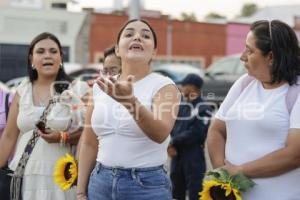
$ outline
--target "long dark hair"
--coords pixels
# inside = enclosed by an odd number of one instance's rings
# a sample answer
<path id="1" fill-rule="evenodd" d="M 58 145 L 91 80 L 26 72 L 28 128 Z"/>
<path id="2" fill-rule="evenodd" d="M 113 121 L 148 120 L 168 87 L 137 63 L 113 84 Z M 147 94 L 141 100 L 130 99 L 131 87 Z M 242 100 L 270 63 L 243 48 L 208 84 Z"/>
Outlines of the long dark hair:
<path id="1" fill-rule="evenodd" d="M 50 39 L 56 43 L 58 45 L 60 54 L 62 59 L 62 66 L 60 66 L 55 80 L 56 82 L 54 85 L 55 90 L 57 93 L 61 93 L 68 88 L 69 84 L 72 80 L 72 78 L 68 76 L 64 70 L 63 61 L 63 56 L 62 47 L 57 37 L 54 35 L 48 32 L 44 32 L 35 37 L 32 41 L 29 47 L 27 59 L 27 69 L 29 78 L 32 83 L 38 78 L 38 74 L 36 70 L 32 68 L 31 63 L 31 59 L 33 54 L 33 50 L 36 44 L 40 41 L 46 39 Z"/>
<path id="2" fill-rule="evenodd" d="M 256 44 L 257 48 L 261 50 L 263 55 L 266 56 L 271 51 L 273 55 L 273 61 L 272 65 L 270 69 L 271 77 L 271 83 L 278 83 L 282 81 L 287 81 L 291 86 L 297 82 L 297 78 L 300 74 L 300 50 L 298 41 L 297 37 L 295 33 L 291 27 L 285 23 L 278 20 L 266 21 L 268 20 L 261 20 L 255 22 L 251 25 L 250 29 L 254 35 L 256 40 Z"/>

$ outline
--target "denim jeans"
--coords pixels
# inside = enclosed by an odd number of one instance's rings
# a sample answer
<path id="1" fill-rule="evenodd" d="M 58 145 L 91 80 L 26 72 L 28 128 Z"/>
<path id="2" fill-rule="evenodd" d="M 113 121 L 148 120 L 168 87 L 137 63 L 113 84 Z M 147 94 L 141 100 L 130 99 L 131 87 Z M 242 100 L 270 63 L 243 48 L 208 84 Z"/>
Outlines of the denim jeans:
<path id="1" fill-rule="evenodd" d="M 88 187 L 88 199 L 91 200 L 172 200 L 171 189 L 171 184 L 170 180 L 163 167 L 163 166 L 144 168 L 118 168 L 105 166 L 99 163 L 97 163 L 94 169 L 91 174 Z"/>

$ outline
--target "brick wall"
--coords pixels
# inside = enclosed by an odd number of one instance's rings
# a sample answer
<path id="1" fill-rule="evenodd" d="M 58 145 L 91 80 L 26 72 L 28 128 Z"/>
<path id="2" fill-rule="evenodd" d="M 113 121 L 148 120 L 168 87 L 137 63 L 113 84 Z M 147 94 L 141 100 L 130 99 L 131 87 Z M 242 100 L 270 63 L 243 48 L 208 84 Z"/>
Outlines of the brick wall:
<path id="1" fill-rule="evenodd" d="M 168 56 L 167 43 L 168 24 L 171 28 L 172 48 L 171 52 L 173 58 L 179 57 L 182 58 L 198 58 L 203 61 L 205 66 L 209 65 L 214 57 L 222 56 L 225 55 L 226 47 L 226 25 L 222 24 L 217 24 L 193 22 L 185 22 L 174 20 L 169 20 L 165 17 L 160 18 L 145 18 L 153 27 L 157 33 L 158 41 L 158 57 Z M 108 14 L 97 14 L 95 13 L 91 15 L 90 44 L 90 62 L 97 62 L 103 54 L 103 50 L 116 42 L 117 35 L 121 26 L 127 21 L 128 17 Z"/>

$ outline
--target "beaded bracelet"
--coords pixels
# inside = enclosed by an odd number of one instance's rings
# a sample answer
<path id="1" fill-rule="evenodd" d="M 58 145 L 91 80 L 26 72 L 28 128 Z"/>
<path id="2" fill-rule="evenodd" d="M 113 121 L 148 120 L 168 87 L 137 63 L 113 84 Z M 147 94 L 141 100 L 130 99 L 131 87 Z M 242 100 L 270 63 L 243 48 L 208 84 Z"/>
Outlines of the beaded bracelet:
<path id="1" fill-rule="evenodd" d="M 60 134 L 60 142 L 61 146 L 65 146 L 67 143 L 67 141 L 69 137 L 68 132 L 61 131 Z"/>

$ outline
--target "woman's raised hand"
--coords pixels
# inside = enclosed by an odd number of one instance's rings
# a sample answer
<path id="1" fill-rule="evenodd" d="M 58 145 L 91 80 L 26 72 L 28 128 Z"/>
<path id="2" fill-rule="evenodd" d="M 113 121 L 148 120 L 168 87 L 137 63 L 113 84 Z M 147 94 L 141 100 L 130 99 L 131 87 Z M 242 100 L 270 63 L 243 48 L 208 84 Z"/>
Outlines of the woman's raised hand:
<path id="1" fill-rule="evenodd" d="M 126 80 L 122 81 L 118 80 L 114 77 L 110 76 L 107 78 L 102 77 L 102 76 L 97 79 L 97 83 L 102 90 L 111 97 L 126 107 L 132 103 L 135 98 L 133 94 L 133 83 L 134 77 L 131 75 L 129 75 Z"/>

